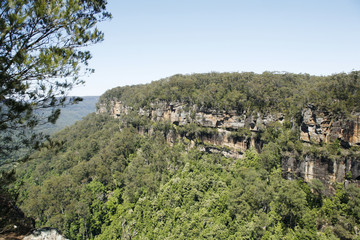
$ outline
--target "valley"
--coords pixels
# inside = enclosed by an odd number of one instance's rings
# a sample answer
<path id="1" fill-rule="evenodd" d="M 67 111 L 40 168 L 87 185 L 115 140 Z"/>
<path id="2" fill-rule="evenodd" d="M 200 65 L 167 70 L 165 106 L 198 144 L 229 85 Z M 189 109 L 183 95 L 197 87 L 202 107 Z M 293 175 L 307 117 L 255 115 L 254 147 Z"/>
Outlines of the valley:
<path id="1" fill-rule="evenodd" d="M 17 170 L 17 182 L 13 187 L 18 193 L 18 204 L 25 213 L 35 219 L 37 227 L 56 227 L 69 239 L 302 239 L 357 239 L 360 218 L 359 157 L 359 72 L 321 77 L 304 74 L 276 73 L 266 72 L 262 74 L 246 73 L 216 73 L 177 75 L 148 84 L 114 88 L 102 95 L 97 104 L 97 111 L 58 133 Z"/>

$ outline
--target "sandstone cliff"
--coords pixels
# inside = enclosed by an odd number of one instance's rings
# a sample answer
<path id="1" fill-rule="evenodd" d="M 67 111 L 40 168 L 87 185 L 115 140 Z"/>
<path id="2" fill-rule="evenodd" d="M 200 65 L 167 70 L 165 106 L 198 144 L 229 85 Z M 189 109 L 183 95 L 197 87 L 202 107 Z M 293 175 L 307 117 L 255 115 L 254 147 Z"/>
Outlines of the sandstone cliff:
<path id="1" fill-rule="evenodd" d="M 261 114 L 248 114 L 244 112 L 240 114 L 236 111 L 217 111 L 179 102 L 161 102 L 151 103 L 147 109 L 141 108 L 137 109 L 124 105 L 122 102 L 114 100 L 107 104 L 99 103 L 98 113 L 107 113 L 116 118 L 126 115 L 133 111 L 142 116 L 145 116 L 155 122 L 160 121 L 166 121 L 178 126 L 184 126 L 188 124 L 195 124 L 202 127 L 213 129 L 212 133 L 199 136 L 199 140 L 205 144 L 201 149 L 211 152 L 221 152 L 225 155 L 234 157 L 241 158 L 246 150 L 254 146 L 259 151 L 265 143 L 257 138 L 257 133 L 263 130 L 268 126 L 275 123 L 283 124 L 286 117 L 283 113 Z M 360 113 L 353 114 L 352 118 L 342 119 L 335 116 L 329 113 L 316 110 L 316 106 L 309 105 L 302 110 L 300 118 L 296 121 L 292 118 L 288 118 L 292 123 L 294 128 L 298 128 L 300 140 L 305 144 L 330 144 L 335 142 L 339 142 L 343 148 L 360 145 Z M 318 179 L 325 183 L 342 182 L 346 179 L 351 180 L 358 180 L 360 177 L 360 157 L 354 156 L 350 156 L 336 160 L 305 153 L 305 156 L 299 157 L 290 156 L 282 158 L 282 169 L 284 177 L 289 178 L 300 177 L 307 181 L 314 179 Z M 170 132 L 167 136 L 168 142 L 173 142 L 178 137 Z M 242 136 L 237 133 L 242 130 L 248 131 L 247 135 Z"/>
<path id="2" fill-rule="evenodd" d="M 303 120 L 301 124 L 301 140 L 305 142 L 324 143 L 331 143 L 337 140 L 341 140 L 341 145 L 346 148 L 350 146 L 360 145 L 360 113 L 356 113 L 351 119 L 340 119 L 333 116 L 329 113 L 317 111 L 315 107 L 309 104 L 308 108 L 304 109 L 302 113 Z"/>
<path id="3" fill-rule="evenodd" d="M 200 126 L 220 129 L 221 134 L 225 137 L 232 131 L 235 131 L 241 128 L 246 128 L 255 132 L 271 123 L 277 122 L 282 123 L 285 117 L 283 113 L 263 115 L 258 114 L 249 116 L 245 112 L 239 115 L 236 111 L 220 112 L 214 110 L 204 109 L 195 105 L 191 106 L 177 102 L 168 103 L 164 102 L 152 103 L 150 109 L 146 109 L 140 108 L 137 114 L 149 117 L 153 121 L 169 121 L 176 125 L 185 125 L 191 123 L 195 123 Z M 310 105 L 302 111 L 302 119 L 300 127 L 300 139 L 305 142 L 322 143 L 331 143 L 340 140 L 343 147 L 360 145 L 360 113 L 355 113 L 352 119 L 339 119 L 326 112 L 317 111 L 314 106 Z M 125 105 L 117 101 L 112 101 L 110 105 L 109 112 L 104 104 L 100 104 L 99 113 L 107 112 L 114 117 L 119 117 L 132 111 L 132 108 Z M 235 150 L 240 149 L 245 149 L 233 146 Z M 224 143 L 227 143 L 224 138 Z"/>

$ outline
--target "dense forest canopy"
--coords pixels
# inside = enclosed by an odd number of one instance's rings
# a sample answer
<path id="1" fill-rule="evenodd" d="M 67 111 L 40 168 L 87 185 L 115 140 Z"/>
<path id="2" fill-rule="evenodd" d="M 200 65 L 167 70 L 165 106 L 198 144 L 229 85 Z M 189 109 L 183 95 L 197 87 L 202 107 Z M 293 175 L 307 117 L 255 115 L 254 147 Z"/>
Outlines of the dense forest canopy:
<path id="1" fill-rule="evenodd" d="M 342 161 L 346 156 L 358 160 L 359 150 L 356 146 L 343 150 L 338 143 L 318 145 L 304 143 L 299 140 L 299 127 L 293 123 L 275 124 L 257 133 L 257 138 L 265 143 L 260 151 L 250 147 L 241 159 L 226 157 L 220 153 L 208 153 L 200 150 L 204 144 L 198 138 L 199 134 L 213 134 L 214 130 L 194 125 L 177 126 L 168 122 L 154 122 L 144 116 L 136 115 L 136 111 L 116 119 L 106 114 L 90 114 L 84 119 L 58 133 L 37 152 L 32 157 L 32 161 L 26 163 L 18 169 L 18 180 L 9 191 L 17 196 L 19 204 L 26 214 L 35 218 L 38 227 L 49 226 L 59 228 L 69 239 L 287 239 L 360 239 L 360 188 L 354 183 L 334 183 L 332 195 L 326 194 L 327 190 L 321 181 L 314 179 L 307 183 L 297 177 L 292 180 L 283 179 L 281 172 L 281 163 L 285 157 L 291 156 L 303 162 L 308 155 L 329 161 Z M 107 91 L 100 99 L 99 105 L 116 100 L 134 108 L 147 108 L 154 101 L 181 101 L 223 111 L 235 109 L 239 112 L 253 112 L 282 111 L 294 115 L 305 105 L 312 104 L 337 116 L 348 116 L 359 111 L 359 72 L 320 77 L 305 74 L 271 73 L 266 72 L 262 74 L 246 73 L 219 73 L 179 75 L 144 85 L 121 87 Z M 170 144 L 166 138 L 169 131 L 177 135 L 176 141 Z"/>
<path id="2" fill-rule="evenodd" d="M 335 113 L 339 116 L 349 114 L 360 111 L 360 88 L 359 71 L 354 71 L 348 74 L 343 73 L 326 76 L 312 76 L 308 74 L 295 74 L 283 72 L 265 72 L 261 74 L 256 74 L 251 72 L 235 73 L 216 73 L 216 72 L 201 74 L 177 75 L 147 84 L 131 86 L 119 87 L 109 90 L 101 96 L 100 101 L 106 103 L 113 100 L 117 100 L 122 102 L 126 105 L 136 108 L 147 108 L 151 102 L 162 101 L 177 101 L 185 103 L 194 104 L 207 108 L 222 111 L 236 110 L 240 113 L 247 112 L 281 112 L 294 114 L 308 104 L 314 104 L 321 110 Z"/>
<path id="3" fill-rule="evenodd" d="M 70 239 L 163 239 L 197 239 L 201 238 L 222 239 L 353 239 L 357 237 L 357 229 L 360 223 L 359 209 L 360 189 L 354 185 L 350 185 L 346 188 L 341 184 L 336 185 L 336 193 L 332 196 L 326 196 L 324 187 L 320 181 L 312 181 L 309 185 L 299 180 L 286 180 L 281 177 L 280 163 L 282 156 L 288 154 L 288 144 L 291 140 L 291 129 L 283 128 L 273 136 L 273 141 L 260 153 L 250 149 L 243 160 L 225 157 L 220 154 L 208 154 L 191 147 L 186 139 L 179 141 L 172 147 L 165 140 L 163 130 L 167 128 L 166 123 L 158 123 L 153 127 L 157 130 L 151 135 L 140 134 L 131 124 L 103 115 L 92 114 L 82 121 L 56 135 L 57 142 L 33 155 L 34 160 L 19 168 L 19 183 L 14 187 L 20 189 L 18 198 L 22 208 L 27 214 L 37 219 L 38 226 L 50 226 L 59 228 Z M 326 152 L 326 148 L 318 147 L 314 150 L 297 142 L 299 151 Z M 263 135 L 268 138 L 271 131 Z"/>

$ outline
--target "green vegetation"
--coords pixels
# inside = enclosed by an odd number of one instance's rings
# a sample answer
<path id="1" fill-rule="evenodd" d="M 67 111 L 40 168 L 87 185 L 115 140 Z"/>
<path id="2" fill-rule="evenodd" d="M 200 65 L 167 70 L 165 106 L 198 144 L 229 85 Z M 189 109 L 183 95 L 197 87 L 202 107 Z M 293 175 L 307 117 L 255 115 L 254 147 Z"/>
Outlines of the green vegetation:
<path id="1" fill-rule="evenodd" d="M 360 90 L 359 71 L 354 71 L 348 74 L 343 73 L 320 77 L 306 74 L 279 73 L 265 72 L 263 74 L 247 73 L 214 73 L 183 75 L 175 75 L 171 77 L 143 85 L 120 87 L 109 90 L 100 97 L 100 103 L 108 103 L 113 100 L 118 100 L 135 109 L 141 108 L 149 108 L 151 102 L 166 101 L 168 102 L 177 101 L 184 103 L 193 104 L 209 109 L 214 109 L 220 111 L 226 111 L 235 110 L 240 114 L 244 112 L 248 115 L 255 113 L 281 112 L 289 116 L 298 117 L 303 107 L 309 104 L 313 104 L 321 110 L 331 112 L 338 116 L 345 115 L 360 111 Z"/>
<path id="2" fill-rule="evenodd" d="M 320 77 L 303 74 L 277 73 L 219 73 L 176 75 L 150 84 L 117 88 L 107 91 L 100 99 L 100 103 L 107 104 L 117 99 L 134 110 L 141 108 L 149 109 L 152 103 L 178 101 L 188 105 L 184 108 L 194 105 L 206 110 L 235 111 L 239 114 L 282 113 L 287 116 L 284 124 L 273 124 L 258 132 L 256 138 L 264 144 L 260 153 L 254 149 L 247 150 L 243 159 L 233 159 L 217 153 L 210 154 L 199 150 L 198 146 L 211 146 L 200 141 L 201 137 L 210 138 L 217 134 L 216 130 L 199 126 L 193 123 L 183 126 L 175 126 L 168 122 L 154 123 L 133 111 L 119 119 L 114 119 L 107 115 L 92 114 L 43 142 L 43 135 L 32 131 L 37 126 L 47 123 L 55 123 L 60 114 L 60 107 L 78 102 L 78 98 L 67 98 L 68 90 L 83 82 L 80 77 L 93 71 L 87 67 L 91 54 L 82 48 L 102 41 L 103 35 L 96 27 L 97 23 L 112 17 L 106 10 L 107 0 L 0 0 L 1 15 L 0 24 L 0 166 L 20 160 L 8 158 L 25 146 L 38 149 L 29 160 L 18 167 L 16 182 L 12 172 L 2 174 L 0 181 L 0 233 L 12 229 L 15 223 L 25 231 L 32 228 L 32 219 L 22 219 L 22 213 L 12 205 L 11 199 L 15 199 L 26 215 L 34 218 L 38 227 L 47 226 L 59 228 L 69 239 L 322 239 L 360 239 L 360 188 L 350 183 L 334 185 L 334 195 L 325 195 L 325 188 L 319 179 L 306 184 L 300 180 L 286 181 L 281 175 L 282 160 L 289 155 L 301 160 L 310 155 L 329 161 L 340 161 L 347 154 L 353 154 L 353 159 L 358 159 L 358 149 L 342 149 L 339 142 L 321 146 L 306 146 L 299 141 L 299 123 L 302 107 L 312 104 L 322 111 L 327 111 L 337 118 L 351 118 L 353 113 L 360 112 L 360 90 L 359 71 Z M 253 133 L 244 128 L 232 133 L 229 137 L 236 140 L 253 137 Z M 166 140 L 170 133 L 175 136 L 171 145 Z M 350 181 L 353 176 L 347 173 L 346 178 Z"/>
<path id="3" fill-rule="evenodd" d="M 5 172 L 11 169 L 21 161 L 28 151 L 38 148 L 47 137 L 43 132 L 36 131 L 35 127 L 45 124 L 54 124 L 60 115 L 62 107 L 78 103 L 82 98 L 67 96 L 72 88 L 83 83 L 81 77 L 94 71 L 87 66 L 92 54 L 83 48 L 103 40 L 103 33 L 97 29 L 97 23 L 112 17 L 106 10 L 107 0 L 0 0 L 1 17 L 0 24 L 0 143 L 0 235 L 5 231 L 13 231 L 23 234 L 33 228 L 31 219 L 25 219 L 21 211 L 14 205 L 12 197 L 16 194 L 9 189 L 9 182 L 13 176 L 13 171 Z"/>
<path id="4" fill-rule="evenodd" d="M 84 47 L 103 41 L 103 33 L 96 28 L 97 23 L 112 17 L 106 10 L 107 0 L 74 0 L 70 1 L 62 0 L 0 0 L 1 17 L 0 22 L 1 35 L 0 40 L 0 139 L 1 143 L 0 152 L 0 159 L 12 155 L 14 151 L 26 147 L 38 147 L 44 136 L 30 130 L 39 125 L 47 123 L 55 123 L 61 112 L 60 107 L 73 104 L 79 102 L 80 98 L 67 98 L 68 93 L 73 87 L 83 83 L 82 76 L 94 72 L 87 66 L 91 55 Z M 46 114 L 42 115 L 37 114 L 40 109 L 47 109 Z M 0 168 L 4 163 L 8 165 L 9 161 L 0 161 Z"/>
<path id="5" fill-rule="evenodd" d="M 339 119 L 351 118 L 353 114 L 360 111 L 358 103 L 360 98 L 358 72 L 321 77 L 310 76 L 305 74 L 267 73 L 262 74 L 246 73 L 219 73 L 178 75 L 145 85 L 117 88 L 107 91 L 100 99 L 100 104 L 108 104 L 114 100 L 119 100 L 134 110 L 116 120 L 107 114 L 92 114 L 59 132 L 43 143 L 41 148 L 31 156 L 31 160 L 17 167 L 17 181 L 0 186 L 2 191 L 16 199 L 18 204 L 27 216 L 35 218 L 37 227 L 47 226 L 59 228 L 67 238 L 80 240 L 94 239 L 360 239 L 360 188 L 351 183 L 353 176 L 349 173 L 345 176 L 350 182 L 346 184 L 334 184 L 332 196 L 328 188 L 318 178 L 306 184 L 301 179 L 287 180 L 282 177 L 281 169 L 283 159 L 291 157 L 303 162 L 309 156 L 322 161 L 339 162 L 349 157 L 356 162 L 359 158 L 359 147 L 343 149 L 340 141 L 319 145 L 304 144 L 299 139 L 302 107 L 311 104 Z M 152 122 L 148 117 L 139 115 L 137 111 L 140 107 L 147 109 L 158 101 L 180 101 L 207 110 L 245 112 L 247 116 L 270 113 L 284 113 L 284 123 L 267 124 L 256 133 L 245 127 L 231 133 L 228 138 L 237 141 L 253 139 L 261 144 L 261 151 L 251 148 L 246 151 L 242 160 L 223 156 L 221 152 L 228 149 L 202 142 L 219 134 L 218 130 L 191 123 L 183 126 L 164 122 Z M 213 148 L 217 153 L 207 153 L 199 149 Z"/>
<path id="6" fill-rule="evenodd" d="M 346 189 L 340 184 L 336 186 L 336 193 L 332 196 L 326 196 L 321 182 L 316 180 L 308 184 L 298 180 L 290 181 L 282 178 L 280 167 L 282 157 L 291 153 L 300 158 L 309 153 L 308 147 L 299 142 L 297 132 L 291 125 L 275 125 L 261 133 L 260 138 L 269 142 L 260 153 L 252 149 L 248 150 L 242 160 L 225 157 L 220 154 L 209 154 L 190 147 L 190 140 L 194 140 L 201 134 L 214 134 L 210 131 L 192 125 L 181 127 L 165 122 L 154 123 L 147 119 L 139 116 L 126 116 L 120 119 L 114 119 L 106 115 L 91 114 L 83 120 L 60 132 L 38 152 L 31 157 L 35 160 L 26 163 L 18 169 L 18 181 L 13 187 L 13 191 L 18 193 L 18 201 L 26 214 L 35 218 L 38 226 L 50 226 L 58 228 L 70 239 L 245 239 L 359 239 L 358 230 L 360 226 L 360 189 L 350 184 Z M 173 131 L 181 137 L 171 146 L 167 143 L 164 135 Z M 319 150 L 317 154 L 327 154 L 330 149 L 317 146 Z M 149 134 L 139 134 L 140 129 L 146 131 L 152 129 Z"/>

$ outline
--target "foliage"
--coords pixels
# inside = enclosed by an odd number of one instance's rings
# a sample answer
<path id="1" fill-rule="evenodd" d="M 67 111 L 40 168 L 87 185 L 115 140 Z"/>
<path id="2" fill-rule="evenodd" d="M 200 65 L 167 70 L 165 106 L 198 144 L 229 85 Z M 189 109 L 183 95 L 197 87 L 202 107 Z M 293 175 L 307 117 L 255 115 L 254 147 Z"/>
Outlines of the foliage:
<path id="1" fill-rule="evenodd" d="M 209 73 L 184 75 L 179 74 L 147 84 L 132 86 L 119 87 L 109 90 L 100 97 L 99 105 L 103 103 L 108 105 L 111 101 L 116 100 L 134 108 L 149 108 L 151 103 L 159 101 L 187 103 L 191 105 L 195 104 L 201 108 L 222 111 L 236 111 L 241 114 L 280 112 L 297 119 L 303 107 L 310 103 L 314 103 L 323 111 L 327 111 L 339 115 L 347 115 L 360 110 L 357 103 L 360 102 L 360 95 L 359 90 L 360 86 L 359 71 L 354 71 L 348 74 L 343 73 L 320 77 L 307 74 L 295 74 L 283 72 L 265 72 L 261 74 L 256 74 L 251 72 L 233 73 L 219 73 L 213 72 Z"/>
<path id="2" fill-rule="evenodd" d="M 127 118 L 114 119 L 106 115 L 90 114 L 86 118 L 54 136 L 54 141 L 33 156 L 34 160 L 26 163 L 18 170 L 19 202 L 26 213 L 37 219 L 37 225 L 57 227 L 70 239 L 250 239 L 356 239 L 357 230 L 360 226 L 359 203 L 359 188 L 350 184 L 347 188 L 338 185 L 335 196 L 326 196 L 321 182 L 315 180 L 309 184 L 297 181 L 286 180 L 281 177 L 281 158 L 293 150 L 295 155 L 302 153 L 294 148 L 289 148 L 289 142 L 295 141 L 294 134 L 289 126 L 276 126 L 259 136 L 268 142 L 260 154 L 254 149 L 248 150 L 242 160 L 225 157 L 220 154 L 210 154 L 189 147 L 187 138 L 195 139 L 206 130 L 195 126 L 172 126 L 165 122 L 152 123 L 148 120 L 131 119 Z M 164 132 L 175 132 L 182 136 L 170 146 L 166 141 Z M 152 130 L 141 135 L 138 130 L 152 125 Z"/>
<path id="3" fill-rule="evenodd" d="M 27 162 L 18 169 L 18 179 L 12 191 L 18 194 L 18 202 L 25 213 L 35 218 L 38 226 L 50 226 L 58 228 L 70 239 L 283 239 L 359 239 L 360 220 L 359 209 L 360 193 L 358 186 L 348 183 L 345 188 L 342 184 L 334 185 L 334 195 L 326 195 L 326 189 L 322 182 L 316 179 L 308 183 L 298 180 L 287 180 L 282 177 L 281 167 L 284 158 L 305 159 L 310 156 L 325 161 L 341 161 L 345 155 L 358 160 L 358 148 L 342 149 L 339 141 L 326 145 L 311 145 L 300 142 L 299 134 L 302 107 L 314 102 L 323 111 L 327 111 L 339 117 L 350 116 L 359 109 L 355 103 L 359 96 L 358 72 L 321 77 L 299 74 L 263 72 L 263 74 L 245 73 L 218 73 L 178 75 L 149 84 L 116 88 L 108 91 L 101 98 L 98 106 L 111 106 L 116 99 L 128 107 L 128 113 L 115 119 L 106 114 L 92 114 L 55 135 L 45 143 L 39 151 L 32 155 L 33 162 Z M 250 131 L 247 122 L 244 127 L 230 133 L 228 141 L 254 141 L 257 148 L 249 148 L 240 160 L 221 155 L 224 149 L 218 149 L 211 144 L 222 132 L 214 128 L 203 127 L 193 122 L 184 125 L 158 121 L 153 123 L 149 117 L 137 114 L 139 109 L 147 110 L 163 102 L 185 102 L 185 112 L 193 103 L 201 110 L 224 113 L 236 111 L 239 115 L 256 116 L 282 112 L 285 117 L 283 123 L 275 123 Z M 322 88 L 329 90 L 319 97 L 314 93 Z M 211 153 L 207 153 L 207 149 L 216 149 Z M 191 117 L 196 117 L 192 110 Z M 348 108 L 341 107 L 348 104 Z"/>
<path id="4" fill-rule="evenodd" d="M 103 35 L 96 27 L 96 23 L 112 17 L 106 10 L 106 0 L 75 0 L 71 1 L 59 0 L 32 0 L 28 1 L 20 0 L 0 0 L 0 27 L 1 31 L 0 40 L 0 137 L 2 144 L 0 150 L 0 158 L 24 146 L 37 146 L 42 136 L 28 130 L 46 122 L 55 123 L 60 114 L 60 106 L 78 102 L 80 98 L 73 98 L 67 99 L 67 94 L 73 87 L 82 83 L 81 77 L 85 74 L 93 72 L 86 67 L 91 56 L 90 52 L 82 49 L 87 46 L 99 42 L 103 39 Z M 34 113 L 39 109 L 51 109 L 43 114 Z"/>
<path id="5" fill-rule="evenodd" d="M 308 147 L 299 141 L 299 134 L 295 125 L 300 119 L 302 107 L 313 102 L 320 109 L 342 117 L 360 111 L 359 71 L 319 77 L 302 74 L 280 73 L 217 73 L 177 75 L 148 84 L 115 88 L 101 96 L 99 104 L 110 105 L 115 99 L 135 110 L 151 108 L 151 104 L 159 102 L 180 102 L 207 110 L 251 115 L 283 112 L 287 117 L 283 124 L 272 124 L 257 133 L 256 140 L 263 144 L 261 152 L 250 148 L 242 159 L 233 159 L 217 153 L 209 154 L 193 146 L 218 134 L 216 130 L 192 124 L 176 126 L 166 122 L 152 122 L 145 116 L 140 116 L 133 111 L 117 120 L 102 114 L 92 114 L 48 139 L 31 157 L 32 161 L 22 164 L 17 170 L 17 180 L 12 186 L 0 184 L 1 196 L 14 196 L 26 214 L 36 219 L 37 227 L 49 226 L 59 228 L 69 239 L 312 239 L 359 239 L 360 219 L 360 189 L 350 183 L 345 187 L 340 184 L 334 186 L 335 192 L 332 196 L 325 195 L 322 183 L 316 180 L 309 183 L 287 180 L 281 177 L 282 158 L 290 156 L 300 158 L 311 154 L 325 160 L 339 160 L 344 155 L 339 142 L 325 146 Z M 13 139 L 11 135 L 47 122 L 54 123 L 60 115 L 59 107 L 79 100 L 66 98 L 67 92 L 74 86 L 82 83 L 81 75 L 92 70 L 86 68 L 91 55 L 81 47 L 101 41 L 104 35 L 96 29 L 96 23 L 112 16 L 106 11 L 106 0 L 29 0 L 0 0 L 1 11 L 0 60 L 0 135 L 2 143 L 0 154 L 4 155 L 22 145 L 38 145 L 37 136 Z M 255 133 L 243 128 L 229 136 L 234 140 L 254 137 Z M 170 134 L 175 135 L 170 144 L 166 141 Z M 38 109 L 51 109 L 39 113 Z M 358 154 L 353 149 L 350 154 Z"/>

